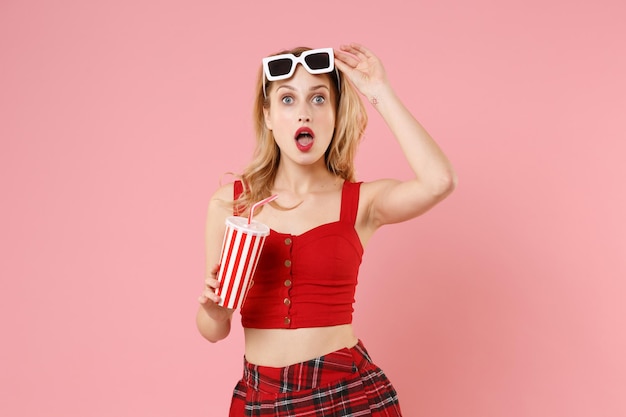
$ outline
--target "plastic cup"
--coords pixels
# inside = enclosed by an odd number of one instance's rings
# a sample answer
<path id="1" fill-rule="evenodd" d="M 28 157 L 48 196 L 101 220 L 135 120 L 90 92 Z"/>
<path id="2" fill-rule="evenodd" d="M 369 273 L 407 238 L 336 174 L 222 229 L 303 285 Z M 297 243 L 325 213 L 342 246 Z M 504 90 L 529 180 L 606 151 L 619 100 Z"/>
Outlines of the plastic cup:
<path id="1" fill-rule="evenodd" d="M 217 278 L 220 284 L 215 292 L 222 299 L 218 305 L 232 309 L 238 309 L 243 305 L 252 278 L 256 269 L 257 264 L 266 239 L 270 232 L 269 227 L 257 221 L 238 216 L 231 216 L 226 219 L 226 228 L 220 258 L 220 267 Z"/>

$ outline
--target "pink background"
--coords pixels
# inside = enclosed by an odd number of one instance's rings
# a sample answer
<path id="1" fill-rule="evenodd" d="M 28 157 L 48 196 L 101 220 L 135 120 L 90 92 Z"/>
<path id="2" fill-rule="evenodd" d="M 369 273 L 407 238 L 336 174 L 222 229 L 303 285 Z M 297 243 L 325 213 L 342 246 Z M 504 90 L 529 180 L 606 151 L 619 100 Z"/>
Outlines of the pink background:
<path id="1" fill-rule="evenodd" d="M 0 416 L 224 416 L 242 363 L 242 332 L 238 321 L 228 339 L 212 346 L 196 333 L 194 318 L 204 272 L 203 226 L 207 201 L 226 171 L 240 171 L 251 156 L 253 142 L 250 117 L 254 77 L 261 58 L 272 51 L 303 44 L 321 48 L 357 40 L 379 53 L 401 97 L 449 154 L 461 178 L 457 191 L 439 207 L 415 221 L 382 229 L 367 248 L 357 295 L 355 325 L 360 337 L 397 387 L 406 416 L 626 416 L 626 204 L 624 193 L 626 142 L 626 8 L 623 1 L 382 1 L 278 1 L 220 2 L 198 1 L 1 1 L 0 6 L 0 181 L 1 191 Z M 359 179 L 411 176 L 399 149 L 376 113 L 370 111 L 371 123 L 357 159 Z"/>

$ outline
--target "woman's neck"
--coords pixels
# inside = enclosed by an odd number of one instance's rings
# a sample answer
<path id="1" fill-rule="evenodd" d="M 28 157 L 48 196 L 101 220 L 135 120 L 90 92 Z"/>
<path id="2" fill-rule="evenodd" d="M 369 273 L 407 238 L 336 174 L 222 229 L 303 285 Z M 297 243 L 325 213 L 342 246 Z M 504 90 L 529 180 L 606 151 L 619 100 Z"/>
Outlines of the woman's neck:
<path id="1" fill-rule="evenodd" d="M 342 179 L 330 173 L 322 161 L 322 164 L 309 165 L 305 166 L 293 164 L 280 164 L 277 171 L 273 187 L 276 190 L 288 190 L 296 194 L 305 194 L 311 192 L 319 191 L 335 184 Z"/>

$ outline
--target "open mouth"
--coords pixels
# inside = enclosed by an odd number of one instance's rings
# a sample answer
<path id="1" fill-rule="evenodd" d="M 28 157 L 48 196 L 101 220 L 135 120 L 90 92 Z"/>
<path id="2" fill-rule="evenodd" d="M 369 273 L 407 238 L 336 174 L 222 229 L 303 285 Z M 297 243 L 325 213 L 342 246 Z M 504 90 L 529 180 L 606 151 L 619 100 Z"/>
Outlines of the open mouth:
<path id="1" fill-rule="evenodd" d="M 306 127 L 300 127 L 296 132 L 294 137 L 296 141 L 296 145 L 300 151 L 306 152 L 306 151 L 310 150 L 313 145 L 314 141 L 314 136 L 313 132 L 310 128 Z"/>

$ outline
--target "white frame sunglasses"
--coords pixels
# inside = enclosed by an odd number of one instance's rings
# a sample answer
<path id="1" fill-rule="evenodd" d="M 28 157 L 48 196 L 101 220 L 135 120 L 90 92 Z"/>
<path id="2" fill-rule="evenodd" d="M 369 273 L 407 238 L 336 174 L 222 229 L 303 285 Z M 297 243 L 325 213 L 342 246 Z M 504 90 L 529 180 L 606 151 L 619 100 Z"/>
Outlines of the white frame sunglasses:
<path id="1" fill-rule="evenodd" d="M 276 81 L 291 78 L 295 72 L 298 62 L 311 74 L 321 74 L 331 72 L 336 69 L 334 63 L 334 52 L 332 48 L 320 48 L 304 51 L 298 57 L 290 53 L 266 57 L 262 59 L 264 80 L 263 81 L 263 89 L 264 97 L 267 97 L 265 86 L 265 78 L 268 81 Z M 339 75 L 337 72 L 337 84 L 338 90 L 340 90 L 339 79 Z M 318 63 L 315 59 L 321 57 L 319 56 L 323 56 L 323 60 Z"/>

